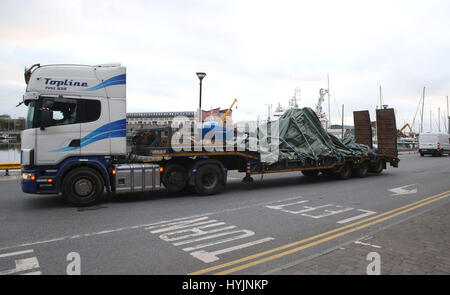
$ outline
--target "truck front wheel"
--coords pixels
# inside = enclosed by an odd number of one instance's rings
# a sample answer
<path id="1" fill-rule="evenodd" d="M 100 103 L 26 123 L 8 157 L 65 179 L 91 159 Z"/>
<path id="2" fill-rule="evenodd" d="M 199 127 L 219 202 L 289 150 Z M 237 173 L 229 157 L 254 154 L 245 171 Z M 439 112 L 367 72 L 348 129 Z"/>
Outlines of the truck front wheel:
<path id="1" fill-rule="evenodd" d="M 92 205 L 98 202 L 103 194 L 104 188 L 104 181 L 97 171 L 91 168 L 87 167 L 81 167 L 73 170 L 68 173 L 64 178 L 62 184 L 62 192 L 63 196 L 67 202 L 74 206 L 87 206 Z"/>
<path id="2" fill-rule="evenodd" d="M 207 164 L 200 167 L 197 172 L 195 178 L 195 189 L 198 194 L 203 195 L 212 195 L 218 193 L 223 187 L 223 175 L 221 169 L 217 165 Z"/>

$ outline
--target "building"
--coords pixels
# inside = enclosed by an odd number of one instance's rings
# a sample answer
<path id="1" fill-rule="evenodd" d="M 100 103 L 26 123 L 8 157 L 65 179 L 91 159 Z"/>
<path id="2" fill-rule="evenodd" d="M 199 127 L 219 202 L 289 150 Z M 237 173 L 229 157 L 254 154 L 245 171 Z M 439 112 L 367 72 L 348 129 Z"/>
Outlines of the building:
<path id="1" fill-rule="evenodd" d="M 126 117 L 127 125 L 133 125 L 137 128 L 150 128 L 166 126 L 170 126 L 176 117 L 186 117 L 188 122 L 194 121 L 195 112 L 191 111 L 185 111 L 183 112 L 153 112 L 131 113 L 127 113 Z"/>

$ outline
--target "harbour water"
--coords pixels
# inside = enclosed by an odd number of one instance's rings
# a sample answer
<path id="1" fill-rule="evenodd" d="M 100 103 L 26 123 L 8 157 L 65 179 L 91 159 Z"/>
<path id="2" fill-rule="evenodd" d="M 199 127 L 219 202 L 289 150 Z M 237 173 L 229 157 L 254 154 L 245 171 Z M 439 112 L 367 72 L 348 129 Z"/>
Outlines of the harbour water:
<path id="1" fill-rule="evenodd" d="M 7 163 L 12 162 L 16 163 L 20 162 L 20 144 L 1 144 L 0 147 L 0 163 Z"/>

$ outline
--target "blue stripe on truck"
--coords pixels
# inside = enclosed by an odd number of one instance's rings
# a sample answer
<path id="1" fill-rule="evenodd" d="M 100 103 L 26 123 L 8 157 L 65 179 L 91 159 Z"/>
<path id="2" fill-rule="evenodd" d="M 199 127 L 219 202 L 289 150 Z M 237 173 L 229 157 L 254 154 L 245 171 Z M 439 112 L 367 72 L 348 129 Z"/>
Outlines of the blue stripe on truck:
<path id="1" fill-rule="evenodd" d="M 93 143 L 105 139 L 111 138 L 126 137 L 126 119 L 120 119 L 122 120 L 115 121 L 104 125 L 98 128 L 90 133 L 80 140 L 80 147 L 66 147 L 54 150 L 49 152 L 64 152 L 76 150 Z"/>

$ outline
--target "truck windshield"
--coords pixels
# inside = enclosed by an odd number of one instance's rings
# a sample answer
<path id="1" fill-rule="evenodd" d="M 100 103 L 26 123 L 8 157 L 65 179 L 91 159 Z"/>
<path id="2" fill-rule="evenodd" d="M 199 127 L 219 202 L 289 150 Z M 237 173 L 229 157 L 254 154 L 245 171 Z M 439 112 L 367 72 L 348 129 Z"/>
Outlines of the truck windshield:
<path id="1" fill-rule="evenodd" d="M 36 101 L 32 101 L 28 103 L 28 111 L 26 119 L 26 124 L 25 129 L 28 129 L 33 128 L 33 122 L 35 111 L 35 109 Z"/>

